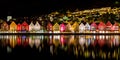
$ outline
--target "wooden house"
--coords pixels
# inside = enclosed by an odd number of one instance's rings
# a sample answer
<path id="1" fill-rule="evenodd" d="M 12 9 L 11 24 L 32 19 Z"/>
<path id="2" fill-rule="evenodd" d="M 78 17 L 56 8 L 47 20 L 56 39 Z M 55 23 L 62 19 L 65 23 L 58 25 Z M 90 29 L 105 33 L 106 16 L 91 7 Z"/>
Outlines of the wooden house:
<path id="1" fill-rule="evenodd" d="M 98 32 L 101 33 L 105 33 L 106 26 L 105 23 L 101 22 L 100 22 L 98 26 Z"/>
<path id="2" fill-rule="evenodd" d="M 112 25 L 110 21 L 109 20 L 106 24 L 106 33 L 110 33 L 112 29 L 111 30 L 112 26 Z"/>
<path id="3" fill-rule="evenodd" d="M 52 33 L 53 31 L 53 27 L 51 23 L 49 22 L 47 25 L 47 29 L 48 33 Z"/>
<path id="4" fill-rule="evenodd" d="M 13 33 L 17 31 L 17 26 L 15 22 L 13 20 L 12 23 L 10 25 L 10 32 L 14 32 Z"/>
<path id="5" fill-rule="evenodd" d="M 22 32 L 28 32 L 29 30 L 29 26 L 27 22 L 25 20 L 22 24 Z"/>
<path id="6" fill-rule="evenodd" d="M 1 28 L 2 32 L 8 32 L 9 30 L 9 25 L 6 23 L 8 22 L 4 22 L 1 24 Z"/>
<path id="7" fill-rule="evenodd" d="M 34 25 L 32 21 L 29 26 L 29 32 L 34 32 Z"/>
<path id="8" fill-rule="evenodd" d="M 22 28 L 22 26 L 19 22 L 17 25 L 17 32 L 21 32 Z"/>
<path id="9" fill-rule="evenodd" d="M 83 23 L 82 22 L 79 26 L 79 33 L 84 33 L 85 31 L 85 27 Z"/>
<path id="10" fill-rule="evenodd" d="M 34 29 L 36 33 L 39 33 L 40 31 L 41 26 L 38 21 L 37 21 L 35 25 L 34 24 Z"/>
<path id="11" fill-rule="evenodd" d="M 66 28 L 64 23 L 63 23 L 61 24 L 60 25 L 60 32 L 65 32 L 65 30 Z"/>
<path id="12" fill-rule="evenodd" d="M 90 31 L 90 27 L 89 23 L 86 23 L 85 26 L 85 33 L 89 33 Z"/>
<path id="13" fill-rule="evenodd" d="M 53 27 L 53 33 L 60 33 L 60 25 L 57 23 L 55 23 Z"/>
<path id="14" fill-rule="evenodd" d="M 73 22 L 75 23 L 72 25 L 73 32 L 79 32 L 79 24 L 77 22 Z"/>
<path id="15" fill-rule="evenodd" d="M 91 33 L 96 33 L 97 29 L 97 25 L 94 21 L 90 26 Z"/>

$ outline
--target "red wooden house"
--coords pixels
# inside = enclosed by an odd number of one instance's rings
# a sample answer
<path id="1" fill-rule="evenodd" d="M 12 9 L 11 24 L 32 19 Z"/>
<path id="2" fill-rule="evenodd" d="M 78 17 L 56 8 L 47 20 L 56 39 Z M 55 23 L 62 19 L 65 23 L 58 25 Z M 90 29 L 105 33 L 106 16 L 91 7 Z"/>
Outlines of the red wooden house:
<path id="1" fill-rule="evenodd" d="M 106 33 L 110 33 L 111 31 L 112 25 L 110 21 L 109 20 L 106 24 Z"/>
<path id="2" fill-rule="evenodd" d="M 91 33 L 95 33 L 97 29 L 97 25 L 94 21 L 90 26 Z"/>
<path id="3" fill-rule="evenodd" d="M 29 31 L 29 26 L 27 22 L 25 20 L 22 24 L 22 29 L 20 29 L 24 32 L 27 31 L 25 32 Z"/>
<path id="4" fill-rule="evenodd" d="M 17 32 L 20 32 L 22 29 L 22 25 L 19 23 L 18 22 L 17 28 Z"/>
<path id="5" fill-rule="evenodd" d="M 98 26 L 98 30 L 100 31 L 97 32 L 101 33 L 105 33 L 106 26 L 105 23 L 101 22 L 100 22 Z"/>

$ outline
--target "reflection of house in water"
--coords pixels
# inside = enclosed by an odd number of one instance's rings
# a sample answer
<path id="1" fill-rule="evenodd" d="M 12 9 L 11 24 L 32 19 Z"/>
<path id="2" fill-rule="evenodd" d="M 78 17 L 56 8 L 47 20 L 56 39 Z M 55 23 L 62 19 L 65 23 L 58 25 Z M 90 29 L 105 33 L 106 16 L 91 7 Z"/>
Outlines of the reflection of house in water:
<path id="1" fill-rule="evenodd" d="M 57 46 L 60 44 L 60 35 L 54 35 L 53 38 L 53 43 L 56 47 Z"/>
<path id="2" fill-rule="evenodd" d="M 120 35 L 114 35 L 113 42 L 113 43 L 115 46 L 119 46 L 120 45 L 119 36 Z"/>
<path id="3" fill-rule="evenodd" d="M 10 38 L 9 42 L 11 47 L 14 48 L 17 44 L 17 40 L 15 39 L 17 39 L 15 35 L 12 35 L 8 38 Z"/>
<path id="4" fill-rule="evenodd" d="M 29 43 L 30 47 L 33 47 L 34 45 L 34 40 L 33 36 L 29 36 Z"/>
<path id="5" fill-rule="evenodd" d="M 65 36 L 64 35 L 60 35 L 60 41 L 63 46 L 65 43 Z"/>
<path id="6" fill-rule="evenodd" d="M 84 45 L 86 40 L 85 41 L 85 36 L 81 35 L 79 37 L 79 43 L 82 47 Z"/>
<path id="7" fill-rule="evenodd" d="M 21 45 L 22 43 L 21 36 L 17 36 L 17 45 Z"/>
<path id="8" fill-rule="evenodd" d="M 74 44 L 75 43 L 75 39 L 74 35 L 71 35 L 69 38 L 69 44 Z"/>
<path id="9" fill-rule="evenodd" d="M 85 35 L 85 40 L 87 41 L 85 41 L 87 46 L 90 45 L 91 41 L 91 36 L 89 35 Z"/>

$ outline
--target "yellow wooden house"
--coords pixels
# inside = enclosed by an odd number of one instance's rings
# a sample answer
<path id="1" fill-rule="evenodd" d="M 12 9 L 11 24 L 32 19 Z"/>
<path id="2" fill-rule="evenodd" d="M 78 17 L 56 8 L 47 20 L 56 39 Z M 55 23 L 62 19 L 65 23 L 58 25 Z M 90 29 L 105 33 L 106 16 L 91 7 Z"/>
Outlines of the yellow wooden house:
<path id="1" fill-rule="evenodd" d="M 75 23 L 72 25 L 72 31 L 75 32 L 79 32 L 79 24 L 77 22 L 73 22 Z"/>
<path id="2" fill-rule="evenodd" d="M 10 32 L 16 32 L 17 28 L 17 26 L 15 22 L 13 20 L 10 25 Z"/>
<path id="3" fill-rule="evenodd" d="M 55 23 L 53 27 L 53 33 L 60 33 L 60 25 L 57 23 Z"/>

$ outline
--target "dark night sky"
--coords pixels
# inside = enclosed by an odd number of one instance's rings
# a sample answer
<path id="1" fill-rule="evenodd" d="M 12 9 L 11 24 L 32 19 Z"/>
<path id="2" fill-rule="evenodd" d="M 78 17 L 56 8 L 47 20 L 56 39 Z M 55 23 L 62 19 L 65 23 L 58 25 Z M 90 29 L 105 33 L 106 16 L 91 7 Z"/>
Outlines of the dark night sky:
<path id="1" fill-rule="evenodd" d="M 0 10 L 1 8 L 0 13 L 1 17 L 3 15 L 17 15 L 15 16 L 24 15 L 38 15 L 51 12 L 52 11 L 63 9 L 63 10 L 67 9 L 65 10 L 69 9 L 73 9 L 73 10 L 77 8 L 82 9 L 92 8 L 96 7 L 109 6 L 113 6 L 115 1 L 116 0 L 35 0 L 31 1 L 33 0 L 28 1 L 22 0 L 24 1 L 20 0 L 15 0 L 17 1 L 13 0 L 9 0 L 9 1 L 4 0 L 0 2 Z"/>

